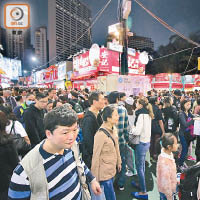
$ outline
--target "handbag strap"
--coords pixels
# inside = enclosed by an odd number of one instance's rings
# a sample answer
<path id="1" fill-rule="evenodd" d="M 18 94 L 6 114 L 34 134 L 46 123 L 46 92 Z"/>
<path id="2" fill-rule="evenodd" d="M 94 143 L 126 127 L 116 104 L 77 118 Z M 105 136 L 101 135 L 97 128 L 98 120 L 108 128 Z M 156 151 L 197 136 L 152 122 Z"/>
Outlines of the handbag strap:
<path id="1" fill-rule="evenodd" d="M 79 152 L 77 143 L 75 143 L 72 147 L 72 151 L 73 151 L 76 164 L 79 177 L 80 182 L 82 186 L 82 187 L 86 188 L 87 187 L 86 178 L 83 165 L 82 164 L 79 156 Z"/>
<path id="2" fill-rule="evenodd" d="M 113 138 L 107 130 L 103 128 L 100 128 L 99 131 L 103 131 L 113 142 L 115 147 L 115 142 Z"/>
<path id="3" fill-rule="evenodd" d="M 11 135 L 12 131 L 14 132 L 14 135 L 16 135 L 15 128 L 15 121 L 12 121 L 12 126 L 10 132 Z"/>

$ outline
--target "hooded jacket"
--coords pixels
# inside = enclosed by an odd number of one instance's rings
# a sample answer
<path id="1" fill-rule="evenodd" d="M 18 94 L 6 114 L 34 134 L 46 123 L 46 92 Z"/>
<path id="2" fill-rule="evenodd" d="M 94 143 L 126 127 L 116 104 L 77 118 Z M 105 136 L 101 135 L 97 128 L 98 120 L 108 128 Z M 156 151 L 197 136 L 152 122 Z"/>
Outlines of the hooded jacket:
<path id="1" fill-rule="evenodd" d="M 43 121 L 44 117 L 44 111 L 37 108 L 36 108 L 34 104 L 31 104 L 29 108 L 28 108 L 24 114 L 25 128 L 26 131 L 30 140 L 31 144 L 33 147 L 39 143 L 45 138 L 45 134 Z"/>
<path id="2" fill-rule="evenodd" d="M 85 163 L 89 169 L 91 168 L 91 164 L 93 152 L 94 138 L 95 135 L 97 131 L 100 127 L 102 123 L 103 122 L 98 121 L 96 117 L 92 112 L 88 110 L 85 115 L 82 121 L 82 126 L 81 124 L 83 137 L 82 148 L 82 153 L 83 159 Z"/>

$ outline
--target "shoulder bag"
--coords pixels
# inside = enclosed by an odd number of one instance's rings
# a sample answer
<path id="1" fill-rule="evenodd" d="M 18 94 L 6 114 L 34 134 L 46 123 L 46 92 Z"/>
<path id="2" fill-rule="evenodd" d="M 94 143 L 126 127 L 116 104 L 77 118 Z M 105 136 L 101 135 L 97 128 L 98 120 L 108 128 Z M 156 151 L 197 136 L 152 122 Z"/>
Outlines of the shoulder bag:
<path id="1" fill-rule="evenodd" d="M 132 128 L 129 133 L 129 141 L 128 145 L 132 148 L 135 149 L 137 144 L 141 143 L 140 142 L 140 135 L 136 135 L 133 130 Z M 143 123 L 144 121 L 144 114 L 143 116 Z M 146 124 L 143 124 L 143 128 L 145 125 Z"/>
<path id="2" fill-rule="evenodd" d="M 21 156 L 25 155 L 31 148 L 31 145 L 27 143 L 23 137 L 21 137 L 21 135 L 16 133 L 15 128 L 15 121 L 12 121 L 13 124 L 12 125 L 10 132 L 10 135 L 13 139 L 13 141 L 18 153 L 18 155 L 23 155 Z M 12 130 L 14 134 L 11 134 L 12 132 Z"/>
<path id="3" fill-rule="evenodd" d="M 88 186 L 86 182 L 86 176 L 85 174 L 83 165 L 81 164 L 81 160 L 80 160 L 78 147 L 76 143 L 75 143 L 72 148 L 73 153 L 74 151 L 74 156 L 77 168 L 78 173 L 81 186 L 82 198 L 82 200 L 91 200 L 91 196 L 89 191 Z"/>

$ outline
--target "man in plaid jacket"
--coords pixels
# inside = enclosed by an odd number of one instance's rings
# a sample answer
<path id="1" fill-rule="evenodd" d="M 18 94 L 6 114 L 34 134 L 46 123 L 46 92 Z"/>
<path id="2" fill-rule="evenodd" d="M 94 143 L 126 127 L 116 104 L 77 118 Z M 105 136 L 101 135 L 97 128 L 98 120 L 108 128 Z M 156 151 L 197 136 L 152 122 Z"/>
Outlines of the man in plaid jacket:
<path id="1" fill-rule="evenodd" d="M 112 92 L 108 95 L 108 100 L 109 104 L 113 104 L 117 106 L 118 110 L 119 117 L 119 121 L 117 126 L 118 130 L 119 144 L 120 152 L 122 163 L 122 168 L 120 172 L 119 174 L 118 172 L 115 182 L 116 183 L 119 190 L 124 190 L 126 167 L 126 146 L 128 142 L 128 127 L 129 123 L 128 120 L 128 116 L 126 108 L 122 105 L 118 105 L 119 97 L 119 93 L 116 91 Z"/>

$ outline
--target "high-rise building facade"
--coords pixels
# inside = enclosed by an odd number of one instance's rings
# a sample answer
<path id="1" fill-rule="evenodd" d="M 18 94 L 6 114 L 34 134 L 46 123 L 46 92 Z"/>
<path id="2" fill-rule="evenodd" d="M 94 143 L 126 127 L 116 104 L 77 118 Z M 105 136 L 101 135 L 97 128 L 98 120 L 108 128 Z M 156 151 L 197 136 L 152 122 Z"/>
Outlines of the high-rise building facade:
<path id="1" fill-rule="evenodd" d="M 0 27 L 0 44 L 2 45 L 3 49 L 4 50 L 0 50 L 0 53 L 4 56 L 6 57 L 7 56 L 6 47 L 6 30 L 4 28 Z"/>
<path id="2" fill-rule="evenodd" d="M 79 51 L 84 48 L 90 48 L 91 44 L 91 31 L 89 28 L 91 24 L 91 12 L 89 8 L 84 4 L 78 0 L 48 0 L 48 22 L 49 44 L 49 58 L 50 62 L 54 57 L 58 57 L 54 60 L 54 64 L 57 61 L 62 61 L 67 59 L 71 55 L 73 55 Z M 89 29 L 88 33 L 86 31 Z"/>
<path id="3" fill-rule="evenodd" d="M 128 47 L 131 48 L 141 50 L 147 48 L 155 49 L 154 48 L 154 42 L 150 39 L 152 38 L 150 38 L 139 36 L 133 35 L 135 36 L 132 36 L 128 37 Z"/>
<path id="4" fill-rule="evenodd" d="M 36 63 L 40 65 L 44 65 L 46 64 L 48 60 L 47 55 L 47 28 L 45 27 L 40 27 L 36 29 L 35 34 L 35 55 L 37 59 Z"/>
<path id="5" fill-rule="evenodd" d="M 6 29 L 6 46 L 7 56 L 11 58 L 14 58 L 22 60 L 22 62 L 23 62 L 25 55 L 24 56 L 25 49 L 30 48 L 30 29 L 10 29 Z"/>

